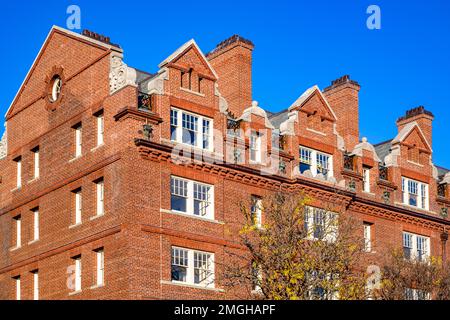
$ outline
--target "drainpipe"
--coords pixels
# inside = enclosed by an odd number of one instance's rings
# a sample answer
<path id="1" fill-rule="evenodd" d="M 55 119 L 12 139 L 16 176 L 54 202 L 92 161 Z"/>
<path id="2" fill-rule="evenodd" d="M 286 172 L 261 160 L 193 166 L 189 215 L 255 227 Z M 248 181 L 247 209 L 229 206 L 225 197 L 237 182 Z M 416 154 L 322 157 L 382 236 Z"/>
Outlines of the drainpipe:
<path id="1" fill-rule="evenodd" d="M 444 229 L 440 236 L 442 249 L 442 259 L 443 263 L 446 263 L 446 245 L 448 238 L 448 234 L 444 227 Z"/>

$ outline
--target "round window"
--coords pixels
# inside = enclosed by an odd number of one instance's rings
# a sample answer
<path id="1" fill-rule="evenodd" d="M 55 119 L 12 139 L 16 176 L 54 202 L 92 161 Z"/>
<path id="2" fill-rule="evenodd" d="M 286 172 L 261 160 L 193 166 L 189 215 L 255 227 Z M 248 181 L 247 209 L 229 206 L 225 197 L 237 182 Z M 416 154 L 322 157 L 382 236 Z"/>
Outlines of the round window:
<path id="1" fill-rule="evenodd" d="M 55 76 L 52 81 L 51 88 L 51 93 L 50 98 L 51 102 L 54 102 L 58 100 L 60 96 L 61 92 L 62 83 L 62 79 L 58 76 Z"/>

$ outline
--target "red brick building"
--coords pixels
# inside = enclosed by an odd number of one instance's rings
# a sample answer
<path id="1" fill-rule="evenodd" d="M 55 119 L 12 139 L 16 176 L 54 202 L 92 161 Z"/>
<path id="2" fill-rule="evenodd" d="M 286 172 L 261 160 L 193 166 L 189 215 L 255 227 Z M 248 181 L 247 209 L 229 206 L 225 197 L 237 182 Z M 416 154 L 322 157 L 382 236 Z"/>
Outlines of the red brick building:
<path id="1" fill-rule="evenodd" d="M 450 222 L 447 217 L 450 200 L 450 172 L 432 163 L 432 114 L 422 107 L 410 110 L 397 121 L 398 135 L 391 140 L 380 144 L 372 144 L 360 136 L 358 118 L 360 84 L 346 76 L 338 79 L 322 91 L 316 86 L 307 90 L 286 110 L 273 114 L 252 101 L 252 43 L 236 35 L 224 41 L 206 56 L 192 39 L 161 63 L 155 75 L 126 66 L 122 49 L 107 38 L 90 32 L 77 33 L 53 27 L 6 115 L 6 131 L 1 144 L 0 181 L 0 299 L 204 299 L 233 297 L 220 284 L 221 263 L 227 250 L 242 250 L 235 236 L 242 218 L 237 205 L 239 200 L 262 196 L 280 188 L 303 191 L 315 199 L 314 207 L 343 207 L 357 218 L 367 242 L 367 261 L 375 263 L 389 248 L 398 247 L 415 256 L 445 256 L 450 247 L 447 238 Z"/>

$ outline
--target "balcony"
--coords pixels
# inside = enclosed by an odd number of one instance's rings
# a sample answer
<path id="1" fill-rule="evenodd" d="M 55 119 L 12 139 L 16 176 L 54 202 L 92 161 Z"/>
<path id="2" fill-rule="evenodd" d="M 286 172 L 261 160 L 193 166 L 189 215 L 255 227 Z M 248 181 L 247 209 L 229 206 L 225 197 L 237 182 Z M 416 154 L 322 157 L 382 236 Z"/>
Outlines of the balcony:
<path id="1" fill-rule="evenodd" d="M 389 181 L 388 168 L 384 166 L 380 165 L 379 168 L 379 179 L 383 181 Z"/>
<path id="2" fill-rule="evenodd" d="M 354 171 L 354 156 L 352 156 L 348 154 L 344 154 L 344 169 L 350 171 Z"/>
<path id="3" fill-rule="evenodd" d="M 154 112 L 153 107 L 152 95 L 147 94 L 142 92 L 138 92 L 138 108 L 141 112 L 142 111 Z"/>
<path id="4" fill-rule="evenodd" d="M 445 198 L 446 196 L 446 190 L 447 184 L 443 183 L 439 184 L 438 183 L 437 193 L 438 197 L 440 197 Z"/>

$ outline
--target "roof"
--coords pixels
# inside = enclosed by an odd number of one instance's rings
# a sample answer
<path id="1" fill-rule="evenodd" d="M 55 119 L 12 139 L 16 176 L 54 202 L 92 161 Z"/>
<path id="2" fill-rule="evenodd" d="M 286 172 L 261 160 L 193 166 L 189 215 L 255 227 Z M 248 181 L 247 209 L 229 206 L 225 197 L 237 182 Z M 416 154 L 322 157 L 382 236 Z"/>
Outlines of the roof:
<path id="1" fill-rule="evenodd" d="M 390 152 L 392 140 L 388 140 L 374 145 L 375 150 L 378 156 L 383 163 L 385 158 Z"/>
<path id="2" fill-rule="evenodd" d="M 287 109 L 276 113 L 270 113 L 266 111 L 266 112 L 268 115 L 270 121 L 275 128 L 279 128 L 281 124 L 282 123 L 287 120 L 288 120 L 289 116 L 288 118 L 289 111 Z"/>
<path id="3" fill-rule="evenodd" d="M 450 170 L 442 167 L 440 166 L 436 166 L 436 167 L 438 171 L 438 175 L 439 177 L 443 176 L 447 173 L 450 172 Z"/>

